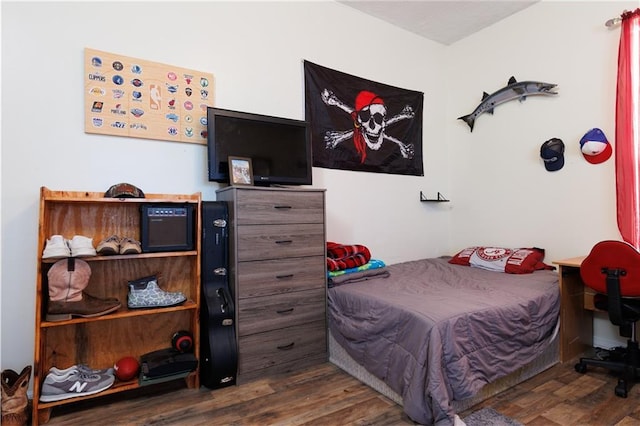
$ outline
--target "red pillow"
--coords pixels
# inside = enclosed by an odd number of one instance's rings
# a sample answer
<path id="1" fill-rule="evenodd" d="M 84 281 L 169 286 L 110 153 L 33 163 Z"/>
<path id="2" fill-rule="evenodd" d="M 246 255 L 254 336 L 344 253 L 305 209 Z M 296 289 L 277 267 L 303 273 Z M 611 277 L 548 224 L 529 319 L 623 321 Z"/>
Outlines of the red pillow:
<path id="1" fill-rule="evenodd" d="M 450 259 L 448 263 L 461 265 L 466 266 L 470 266 L 470 257 L 475 251 L 479 247 L 469 247 L 462 250 Z"/>
<path id="2" fill-rule="evenodd" d="M 538 248 L 518 248 L 514 249 L 495 247 L 470 247 L 462 250 L 450 259 L 448 263 L 475 267 L 488 270 L 516 274 L 524 274 L 544 269 L 552 270 L 556 268 L 543 262 L 544 256 L 544 249 Z"/>

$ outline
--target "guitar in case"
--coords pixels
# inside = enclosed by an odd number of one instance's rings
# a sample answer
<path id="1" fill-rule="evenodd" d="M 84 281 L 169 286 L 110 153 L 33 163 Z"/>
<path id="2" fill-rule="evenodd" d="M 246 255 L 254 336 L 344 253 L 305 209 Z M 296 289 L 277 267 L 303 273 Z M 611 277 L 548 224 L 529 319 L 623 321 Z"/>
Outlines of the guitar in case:
<path id="1" fill-rule="evenodd" d="M 200 345 L 200 378 L 203 385 L 211 389 L 219 388 L 235 384 L 237 372 L 237 345 L 235 327 L 235 311 L 234 302 L 229 287 L 227 271 L 228 267 L 228 210 L 227 203 L 222 201 L 204 201 L 202 205 L 202 241 L 201 274 Z"/>

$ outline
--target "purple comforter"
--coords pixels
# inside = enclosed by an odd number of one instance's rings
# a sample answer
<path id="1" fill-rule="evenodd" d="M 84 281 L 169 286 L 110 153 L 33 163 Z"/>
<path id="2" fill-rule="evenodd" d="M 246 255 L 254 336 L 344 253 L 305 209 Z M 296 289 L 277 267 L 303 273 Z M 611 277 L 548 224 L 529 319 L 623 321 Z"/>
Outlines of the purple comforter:
<path id="1" fill-rule="evenodd" d="M 444 425 L 453 424 L 454 414 L 450 401 L 470 398 L 485 385 L 516 370 L 534 359 L 549 343 L 559 316 L 559 290 L 557 273 L 552 271 L 538 271 L 531 274 L 517 275 L 494 272 L 448 263 L 449 257 L 414 261 L 386 266 L 391 276 L 337 286 L 328 290 L 329 304 L 329 326 L 334 337 L 350 356 L 402 396 L 405 413 L 418 423 Z"/>

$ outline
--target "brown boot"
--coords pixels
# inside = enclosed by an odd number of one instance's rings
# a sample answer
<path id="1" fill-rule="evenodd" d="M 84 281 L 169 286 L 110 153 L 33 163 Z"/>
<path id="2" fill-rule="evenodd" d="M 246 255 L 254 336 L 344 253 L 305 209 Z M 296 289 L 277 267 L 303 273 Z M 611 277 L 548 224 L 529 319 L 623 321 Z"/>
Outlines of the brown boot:
<path id="1" fill-rule="evenodd" d="M 116 299 L 100 299 L 92 296 L 82 291 L 81 300 L 76 302 L 54 301 L 49 302 L 47 317 L 47 321 L 53 321 L 70 320 L 72 316 L 81 317 L 95 317 L 107 314 L 115 311 L 121 307 L 121 303 Z"/>
<path id="2" fill-rule="evenodd" d="M 101 299 L 92 296 L 82 291 L 87 287 L 91 274 L 91 269 L 87 262 L 80 259 L 70 258 L 56 262 L 50 269 L 48 275 L 49 299 L 46 320 L 53 321 L 70 320 L 73 316 L 86 317 L 97 317 L 120 309 L 121 303 L 115 298 Z"/>
<path id="3" fill-rule="evenodd" d="M 4 370 L 1 374 L 2 382 L 1 397 L 2 395 L 1 412 L 1 424 L 4 426 L 21 426 L 26 424 L 28 419 L 27 407 L 28 403 L 27 393 L 32 367 L 27 365 L 20 374 L 10 369 Z"/>

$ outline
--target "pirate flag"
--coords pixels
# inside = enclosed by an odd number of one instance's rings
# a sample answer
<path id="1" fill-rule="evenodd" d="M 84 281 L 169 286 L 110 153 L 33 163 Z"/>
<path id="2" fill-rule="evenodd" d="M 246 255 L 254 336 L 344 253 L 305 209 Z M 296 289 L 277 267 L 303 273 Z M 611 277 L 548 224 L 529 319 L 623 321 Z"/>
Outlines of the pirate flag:
<path id="1" fill-rule="evenodd" d="M 317 167 L 383 173 L 423 176 L 422 131 L 423 93 L 403 89 L 364 79 L 317 65 L 304 60 L 306 121 L 310 123 L 313 149 L 313 165 Z"/>

